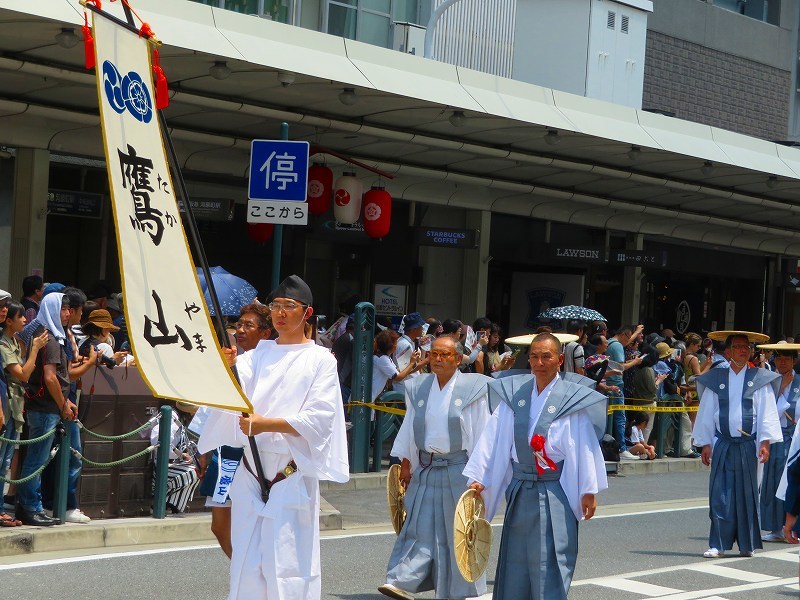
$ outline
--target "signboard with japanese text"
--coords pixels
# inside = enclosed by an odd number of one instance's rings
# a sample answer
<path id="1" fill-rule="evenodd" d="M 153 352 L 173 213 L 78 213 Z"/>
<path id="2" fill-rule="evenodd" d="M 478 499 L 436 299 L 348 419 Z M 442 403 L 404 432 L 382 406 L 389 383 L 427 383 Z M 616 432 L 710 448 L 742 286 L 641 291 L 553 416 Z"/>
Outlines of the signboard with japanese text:
<path id="1" fill-rule="evenodd" d="M 376 284 L 374 290 L 375 308 L 376 314 L 383 316 L 394 316 L 401 317 L 406 314 L 406 303 L 407 287 L 403 285 L 381 284 Z"/>
<path id="2" fill-rule="evenodd" d="M 241 411 L 252 411 L 250 404 L 237 384 L 223 357 L 207 311 L 182 226 L 161 135 L 161 130 L 155 106 L 148 42 L 136 34 L 114 24 L 101 15 L 93 14 L 93 33 L 95 41 L 99 103 L 122 277 L 125 316 L 133 353 L 142 376 L 155 396 Z"/>
<path id="3" fill-rule="evenodd" d="M 219 221 L 228 222 L 234 220 L 235 202 L 231 199 L 197 198 L 199 199 L 190 199 L 193 215 L 197 221 Z M 179 209 L 181 213 L 185 212 L 183 201 L 179 199 L 178 202 Z"/>
<path id="4" fill-rule="evenodd" d="M 252 200 L 264 200 L 305 202 L 307 194 L 309 143 L 301 141 L 253 140 L 251 147 L 251 158 L 249 174 L 248 198 Z"/>
<path id="5" fill-rule="evenodd" d="M 103 195 L 101 194 L 50 189 L 48 192 L 48 201 L 47 206 L 48 214 L 88 218 L 100 219 L 102 215 Z"/>
<path id="6" fill-rule="evenodd" d="M 635 266 L 666 267 L 667 263 L 667 251 L 647 251 L 625 250 L 610 250 L 610 262 L 615 264 L 627 266 Z"/>
<path id="7" fill-rule="evenodd" d="M 267 223 L 293 225 L 306 225 L 308 221 L 308 204 L 297 202 L 281 202 L 257 200 L 248 200 L 247 223 Z"/>

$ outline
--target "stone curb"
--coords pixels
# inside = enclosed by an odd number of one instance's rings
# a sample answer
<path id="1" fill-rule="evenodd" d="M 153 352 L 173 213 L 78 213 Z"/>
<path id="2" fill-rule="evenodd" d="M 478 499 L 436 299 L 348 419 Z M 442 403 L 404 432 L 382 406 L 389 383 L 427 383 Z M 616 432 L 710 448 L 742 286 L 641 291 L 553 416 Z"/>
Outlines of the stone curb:
<path id="1" fill-rule="evenodd" d="M 216 542 L 210 528 L 211 518 L 208 513 L 181 516 L 170 516 L 162 520 L 147 517 L 95 520 L 87 524 L 67 524 L 50 527 L 25 526 L 0 529 L 0 557 L 55 551 L 107 548 L 177 542 Z M 342 518 L 340 512 L 322 498 L 320 507 L 319 524 L 322 531 L 342 529 Z"/>

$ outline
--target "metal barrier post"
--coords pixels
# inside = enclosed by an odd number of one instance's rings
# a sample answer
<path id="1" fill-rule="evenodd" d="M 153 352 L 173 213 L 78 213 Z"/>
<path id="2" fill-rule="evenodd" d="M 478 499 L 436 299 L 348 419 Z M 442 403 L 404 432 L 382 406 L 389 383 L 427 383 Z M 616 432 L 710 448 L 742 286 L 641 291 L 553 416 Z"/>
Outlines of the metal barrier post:
<path id="1" fill-rule="evenodd" d="M 62 523 L 65 521 L 70 458 L 71 453 L 70 432 L 70 428 L 68 424 L 62 421 L 59 425 L 60 431 L 60 436 L 59 449 L 56 461 L 55 488 L 53 502 L 53 514 L 54 518 L 60 519 Z"/>
<path id="2" fill-rule="evenodd" d="M 372 471 L 377 472 L 382 472 L 382 454 L 383 444 L 386 438 L 392 433 L 390 431 L 387 436 L 387 430 L 393 418 L 393 414 L 383 411 L 376 411 L 376 416 L 374 438 L 373 452 Z M 402 402 L 404 399 L 404 394 L 398 391 L 390 391 L 383 394 L 379 397 L 379 402 L 388 404 L 391 403 Z"/>
<path id="3" fill-rule="evenodd" d="M 372 388 L 373 354 L 375 319 L 375 308 L 371 303 L 361 302 L 356 305 L 355 312 L 355 324 L 353 354 L 353 368 L 351 384 L 351 402 L 355 404 L 372 401 Z M 370 413 L 369 407 L 364 406 L 352 406 L 350 412 L 350 419 L 353 424 L 350 450 L 351 454 L 351 471 L 355 473 L 361 473 L 369 471 Z"/>
<path id="4" fill-rule="evenodd" d="M 655 426 L 657 434 L 656 443 L 656 456 L 663 459 L 665 455 L 664 451 L 666 431 L 669 425 L 669 413 L 662 413 L 658 412 L 655 417 L 656 421 Z"/>
<path id="5" fill-rule="evenodd" d="M 163 405 L 160 409 L 159 434 L 159 446 L 157 450 L 155 477 L 155 486 L 153 496 L 153 517 L 159 519 L 165 518 L 166 512 L 167 477 L 168 477 L 169 457 L 171 444 L 172 407 Z"/>

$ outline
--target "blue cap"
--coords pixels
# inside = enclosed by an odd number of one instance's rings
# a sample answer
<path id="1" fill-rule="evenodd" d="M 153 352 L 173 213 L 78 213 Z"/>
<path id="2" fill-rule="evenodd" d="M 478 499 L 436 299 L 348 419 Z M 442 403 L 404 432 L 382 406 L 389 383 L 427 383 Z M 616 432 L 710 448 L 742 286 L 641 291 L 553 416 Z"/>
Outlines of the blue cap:
<path id="1" fill-rule="evenodd" d="M 404 331 L 408 331 L 424 325 L 425 321 L 419 312 L 413 312 L 406 315 L 403 320 L 403 325 Z"/>
<path id="2" fill-rule="evenodd" d="M 42 297 L 46 296 L 51 293 L 57 293 L 63 291 L 66 286 L 60 283 L 51 283 L 44 287 L 43 291 L 43 295 Z"/>

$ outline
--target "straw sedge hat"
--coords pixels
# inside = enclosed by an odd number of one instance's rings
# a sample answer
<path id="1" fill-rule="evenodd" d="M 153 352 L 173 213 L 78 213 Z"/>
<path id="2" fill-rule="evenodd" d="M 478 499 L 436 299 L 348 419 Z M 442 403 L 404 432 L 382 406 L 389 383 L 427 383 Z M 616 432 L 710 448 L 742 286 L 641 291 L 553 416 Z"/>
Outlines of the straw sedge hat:
<path id="1" fill-rule="evenodd" d="M 109 329 L 113 331 L 117 331 L 120 329 L 118 326 L 114 325 L 110 314 L 106 309 L 96 309 L 91 312 L 87 321 L 88 322 L 102 329 Z"/>
<path id="2" fill-rule="evenodd" d="M 746 331 L 732 330 L 711 331 L 708 335 L 709 338 L 715 341 L 726 341 L 731 336 L 743 336 L 748 338 L 749 342 L 754 343 L 764 343 L 769 341 L 769 336 L 763 333 Z"/>

